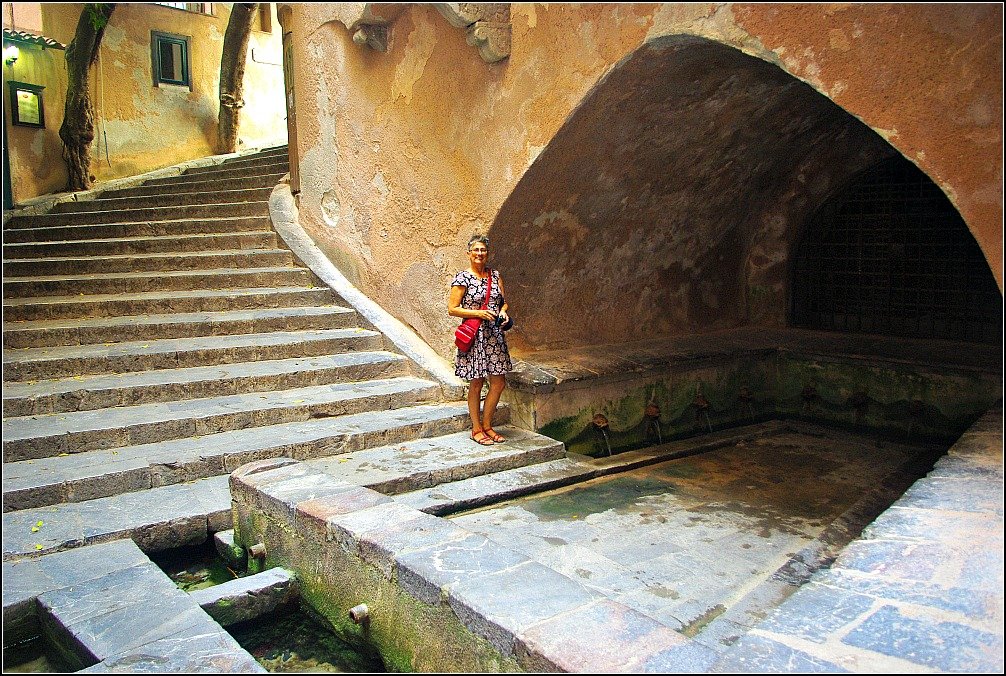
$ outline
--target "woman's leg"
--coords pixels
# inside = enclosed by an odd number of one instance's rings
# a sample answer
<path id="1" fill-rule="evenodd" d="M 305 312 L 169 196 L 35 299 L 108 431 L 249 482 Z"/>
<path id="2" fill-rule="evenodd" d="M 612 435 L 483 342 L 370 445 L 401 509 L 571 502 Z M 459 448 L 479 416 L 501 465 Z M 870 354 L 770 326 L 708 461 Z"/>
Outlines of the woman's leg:
<path id="1" fill-rule="evenodd" d="M 492 443 L 489 437 L 483 431 L 483 427 L 480 414 L 480 406 L 481 392 L 486 378 L 476 378 L 470 381 L 467 399 L 469 412 L 472 423 L 472 439 L 483 445 L 489 445 Z"/>
<path id="2" fill-rule="evenodd" d="M 502 394 L 506 386 L 506 380 L 504 375 L 489 375 L 489 391 L 485 400 L 482 421 L 482 427 L 495 442 L 500 442 L 506 439 L 492 430 L 492 421 L 498 404 Z"/>

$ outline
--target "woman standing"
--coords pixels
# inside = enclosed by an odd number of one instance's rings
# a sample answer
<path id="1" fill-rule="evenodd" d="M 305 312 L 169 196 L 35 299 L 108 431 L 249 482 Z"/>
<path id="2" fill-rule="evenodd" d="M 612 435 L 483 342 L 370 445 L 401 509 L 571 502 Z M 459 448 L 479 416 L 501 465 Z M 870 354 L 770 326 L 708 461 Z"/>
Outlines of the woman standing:
<path id="1" fill-rule="evenodd" d="M 448 305 L 449 315 L 463 319 L 476 318 L 483 320 L 468 353 L 458 353 L 456 360 L 456 376 L 471 382 L 468 392 L 468 406 L 472 424 L 472 439 L 483 446 L 504 442 L 505 438 L 492 429 L 493 417 L 506 383 L 504 374 L 513 369 L 502 325 L 508 318 L 502 277 L 498 271 L 487 268 L 489 240 L 484 235 L 473 235 L 468 245 L 469 268 L 458 273 L 452 282 Z M 480 394 L 487 377 L 489 381 L 489 391 L 480 413 Z M 490 277 L 492 284 L 488 307 L 483 309 Z"/>

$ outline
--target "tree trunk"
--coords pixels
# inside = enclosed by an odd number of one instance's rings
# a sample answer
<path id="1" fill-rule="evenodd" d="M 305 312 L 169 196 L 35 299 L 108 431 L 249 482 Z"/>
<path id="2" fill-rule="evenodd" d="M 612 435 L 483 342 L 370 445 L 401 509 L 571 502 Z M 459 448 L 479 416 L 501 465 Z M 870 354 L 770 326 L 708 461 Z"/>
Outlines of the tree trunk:
<path id="1" fill-rule="evenodd" d="M 87 190 L 94 181 L 90 171 L 90 146 L 94 139 L 94 111 L 89 88 L 90 68 L 96 60 L 104 31 L 116 5 L 112 3 L 86 3 L 82 9 L 73 39 L 65 50 L 68 82 L 63 121 L 59 133 L 63 146 L 63 155 L 68 171 L 67 191 Z"/>
<path id="2" fill-rule="evenodd" d="M 246 55 L 252 23 L 257 16 L 259 3 L 233 3 L 224 38 L 221 60 L 219 93 L 220 103 L 218 122 L 217 149 L 219 153 L 231 153 L 237 150 L 240 108 L 244 106 L 243 93 L 243 81 L 246 64 Z"/>

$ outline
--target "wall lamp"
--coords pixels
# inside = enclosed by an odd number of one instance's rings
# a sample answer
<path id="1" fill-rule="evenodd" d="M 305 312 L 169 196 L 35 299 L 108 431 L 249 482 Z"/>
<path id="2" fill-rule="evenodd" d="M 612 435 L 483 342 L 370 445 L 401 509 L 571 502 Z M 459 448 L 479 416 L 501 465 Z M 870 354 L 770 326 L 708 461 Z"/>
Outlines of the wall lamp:
<path id="1" fill-rule="evenodd" d="M 11 66 L 19 59 L 19 48 L 13 44 L 6 44 L 3 50 L 3 58 L 4 62 L 7 66 Z"/>

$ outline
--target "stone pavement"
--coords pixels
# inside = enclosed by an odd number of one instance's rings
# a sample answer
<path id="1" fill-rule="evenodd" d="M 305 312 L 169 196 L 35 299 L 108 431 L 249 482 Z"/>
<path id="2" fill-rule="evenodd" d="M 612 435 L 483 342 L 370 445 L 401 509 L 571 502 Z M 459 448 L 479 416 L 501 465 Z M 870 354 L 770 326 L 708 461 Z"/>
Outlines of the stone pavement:
<path id="1" fill-rule="evenodd" d="M 715 667 L 723 671 L 834 671 L 912 673 L 932 671 L 1002 673 L 1004 665 L 1003 516 L 1003 416 L 1001 408 L 983 417 L 939 460 L 928 476 L 915 483 L 908 491 L 846 548 L 829 569 L 817 572 L 810 581 L 733 646 Z"/>

